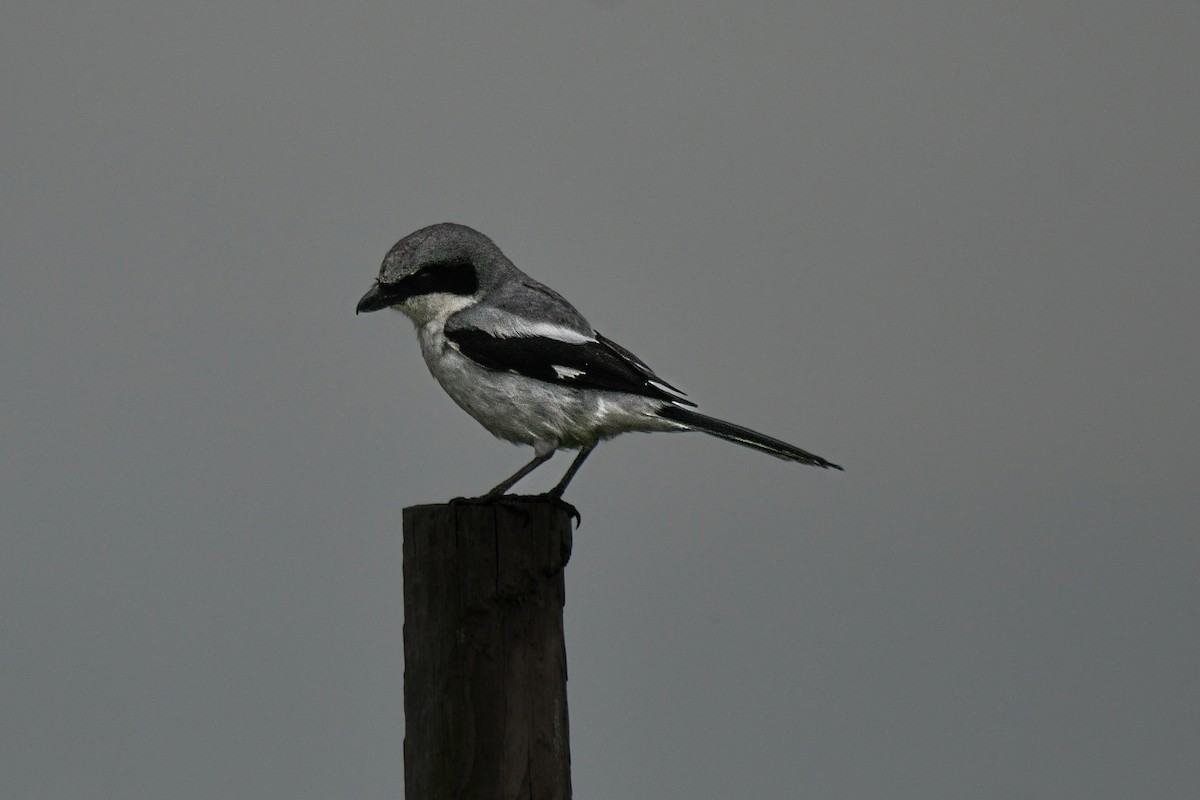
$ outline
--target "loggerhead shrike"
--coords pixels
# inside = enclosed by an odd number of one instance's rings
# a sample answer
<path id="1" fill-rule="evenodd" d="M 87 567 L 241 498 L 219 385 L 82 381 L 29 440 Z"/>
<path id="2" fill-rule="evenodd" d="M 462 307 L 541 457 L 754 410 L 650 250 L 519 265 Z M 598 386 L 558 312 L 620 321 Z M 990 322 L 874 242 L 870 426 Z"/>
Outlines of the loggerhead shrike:
<path id="1" fill-rule="evenodd" d="M 840 466 L 797 447 L 737 425 L 700 414 L 679 390 L 662 380 L 634 354 L 597 332 L 564 297 L 521 272 L 487 236 L 461 224 L 443 223 L 418 230 L 400 240 L 385 257 L 374 286 L 357 303 L 356 314 L 392 307 L 406 314 L 416 326 L 422 354 L 432 374 L 451 398 L 496 437 L 534 447 L 534 459 L 483 496 L 495 500 L 560 449 L 578 449 L 578 455 L 549 495 L 560 500 L 568 484 L 598 442 L 629 431 L 700 431 L 791 461 L 841 470 Z"/>

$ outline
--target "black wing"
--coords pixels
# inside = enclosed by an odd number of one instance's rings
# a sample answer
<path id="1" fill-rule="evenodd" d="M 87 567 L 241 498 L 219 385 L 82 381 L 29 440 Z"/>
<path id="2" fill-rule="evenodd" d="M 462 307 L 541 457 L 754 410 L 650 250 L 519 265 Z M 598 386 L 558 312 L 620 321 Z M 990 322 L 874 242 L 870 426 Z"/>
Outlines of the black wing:
<path id="1" fill-rule="evenodd" d="M 597 334 L 595 340 L 572 342 L 541 336 L 498 337 L 476 328 L 446 330 L 445 336 L 462 354 L 489 369 L 511 372 L 550 383 L 576 388 L 587 388 L 635 394 L 665 401 L 692 405 L 630 352 Z"/>

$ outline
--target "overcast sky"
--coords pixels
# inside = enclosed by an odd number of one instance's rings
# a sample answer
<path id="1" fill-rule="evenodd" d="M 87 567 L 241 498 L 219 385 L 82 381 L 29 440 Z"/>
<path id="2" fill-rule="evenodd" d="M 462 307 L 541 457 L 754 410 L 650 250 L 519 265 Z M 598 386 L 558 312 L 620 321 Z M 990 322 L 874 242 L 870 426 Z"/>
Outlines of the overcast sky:
<path id="1" fill-rule="evenodd" d="M 631 435 L 600 446 L 569 489 L 584 518 L 567 575 L 566 623 L 574 784 L 578 798 L 1059 798 L 1169 800 L 1200 795 L 1200 4 L 1185 2 L 896 2 L 52 3 L 12 1 L 0 13 L 0 799 L 396 798 L 402 791 L 401 507 L 485 491 L 531 456 L 486 434 L 427 375 L 410 324 L 397 314 L 353 315 L 390 245 L 416 227 L 447 220 L 473 225 L 710 413 L 762 430 L 846 465 L 842 474 L 789 464 L 701 435 Z M 537 492 L 556 481 L 570 458 L 562 454 L 520 486 Z"/>

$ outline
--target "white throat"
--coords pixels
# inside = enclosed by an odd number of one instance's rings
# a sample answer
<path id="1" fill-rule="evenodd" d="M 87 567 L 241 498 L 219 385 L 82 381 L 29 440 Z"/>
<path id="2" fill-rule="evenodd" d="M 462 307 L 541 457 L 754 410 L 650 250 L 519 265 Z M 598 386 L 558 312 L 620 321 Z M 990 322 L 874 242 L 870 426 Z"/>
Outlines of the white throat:
<path id="1" fill-rule="evenodd" d="M 431 293 L 410 298 L 394 307 L 408 316 L 418 328 L 423 328 L 431 324 L 441 327 L 449 316 L 475 304 L 478 298 L 472 296 L 467 296 L 448 293 Z"/>

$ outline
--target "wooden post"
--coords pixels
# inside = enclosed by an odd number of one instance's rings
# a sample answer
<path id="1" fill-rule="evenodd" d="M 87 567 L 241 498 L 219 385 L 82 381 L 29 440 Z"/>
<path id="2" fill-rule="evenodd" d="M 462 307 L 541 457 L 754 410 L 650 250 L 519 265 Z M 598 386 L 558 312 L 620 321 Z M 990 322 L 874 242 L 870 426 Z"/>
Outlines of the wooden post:
<path id="1" fill-rule="evenodd" d="M 514 499 L 512 503 L 429 505 L 406 508 L 403 515 L 405 774 L 405 796 L 411 800 L 567 800 L 571 797 L 565 657 L 562 616 L 565 597 L 563 569 L 571 552 L 572 530 L 569 512 L 552 502 Z"/>

